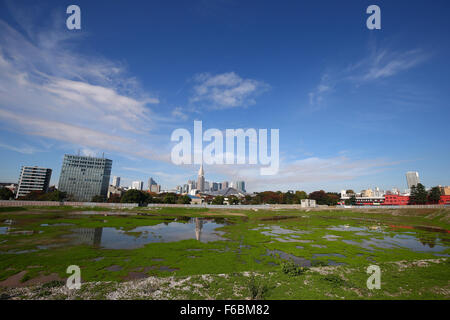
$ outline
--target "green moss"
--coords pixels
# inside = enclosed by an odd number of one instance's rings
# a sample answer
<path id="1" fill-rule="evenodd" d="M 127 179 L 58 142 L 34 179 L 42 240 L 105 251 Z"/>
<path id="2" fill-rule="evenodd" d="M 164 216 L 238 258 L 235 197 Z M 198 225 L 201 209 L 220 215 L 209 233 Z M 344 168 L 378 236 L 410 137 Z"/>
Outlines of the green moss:
<path id="1" fill-rule="evenodd" d="M 450 239 L 449 233 L 430 232 L 423 229 L 402 229 L 394 226 L 429 226 L 449 229 L 449 210 L 397 210 L 395 215 L 386 210 L 367 210 L 360 212 L 347 210 L 315 211 L 282 210 L 278 211 L 261 210 L 257 212 L 249 210 L 214 211 L 203 208 L 137 208 L 126 210 L 93 210 L 89 208 L 35 208 L 0 212 L 0 222 L 13 218 L 15 231 L 25 230 L 34 231 L 32 235 L 16 234 L 0 234 L 0 281 L 23 270 L 28 270 L 22 280 L 26 281 L 43 274 L 57 273 L 62 279 L 67 278 L 66 269 L 69 265 L 80 265 L 82 281 L 123 282 L 131 272 L 139 272 L 160 277 L 196 277 L 203 289 L 185 293 L 183 297 L 202 300 L 210 295 L 220 299 L 237 298 L 254 298 L 259 285 L 249 286 L 248 277 L 241 276 L 243 272 L 255 272 L 261 274 L 267 287 L 259 298 L 277 299 L 354 298 L 441 298 L 449 284 L 448 263 L 433 264 L 426 268 L 412 267 L 399 272 L 394 262 L 437 258 L 433 252 L 419 252 L 400 247 L 385 248 L 362 246 L 372 239 L 380 240 L 387 236 L 404 235 L 413 236 L 429 246 L 442 245 L 446 247 L 440 254 L 450 254 L 450 249 L 445 245 Z M 176 217 L 178 222 L 186 221 L 191 217 L 212 217 L 225 218 L 228 224 L 217 230 L 224 232 L 225 241 L 202 243 L 193 239 L 166 243 L 150 243 L 140 248 L 129 250 L 104 249 L 86 245 L 69 244 L 67 235 L 75 228 L 120 228 L 130 236 L 140 236 L 133 229 L 139 226 L 149 226 L 172 221 Z M 282 271 L 289 261 L 278 255 L 269 255 L 267 250 L 276 250 L 310 261 L 313 267 L 335 264 L 344 264 L 333 273 L 325 275 L 303 269 L 295 278 Z M 371 264 L 382 265 L 382 291 L 368 291 L 365 285 L 368 276 L 364 270 Z M 371 232 L 367 234 L 352 229 L 330 230 L 331 226 L 363 227 L 380 226 L 385 233 Z M 112 285 L 99 286 L 95 298 L 103 299 Z M 214 277 L 215 282 L 204 282 L 199 276 L 207 273 Z M 94 215 L 75 214 L 83 210 L 100 212 Z M 281 228 L 287 233 L 273 234 L 271 227 Z M 107 271 L 109 266 L 119 266 L 118 271 Z M 327 239 L 330 234 L 338 237 L 334 242 Z M 133 215 L 110 215 L 110 211 Z M 228 216 L 227 212 L 234 212 L 244 216 Z M 345 273 L 346 268 L 353 270 L 350 276 Z M 298 266 L 293 265 L 288 270 L 298 270 Z M 223 273 L 229 277 L 218 276 Z M 44 297 L 49 292 L 43 291 Z"/>

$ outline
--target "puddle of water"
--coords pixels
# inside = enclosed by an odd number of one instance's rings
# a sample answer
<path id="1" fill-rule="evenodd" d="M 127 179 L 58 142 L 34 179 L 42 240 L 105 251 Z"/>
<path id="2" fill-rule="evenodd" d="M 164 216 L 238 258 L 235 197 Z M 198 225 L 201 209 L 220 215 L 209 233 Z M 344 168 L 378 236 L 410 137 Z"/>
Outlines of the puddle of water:
<path id="1" fill-rule="evenodd" d="M 7 232 L 9 228 L 10 227 L 0 227 L 0 234 L 7 234 Z"/>
<path id="2" fill-rule="evenodd" d="M 332 266 L 336 266 L 345 265 L 345 263 L 341 262 L 337 262 L 333 260 L 329 259 L 328 261 L 328 265 Z"/>
<path id="3" fill-rule="evenodd" d="M 275 238 L 273 239 L 279 242 L 286 242 L 284 243 L 291 242 L 302 242 L 297 239 L 285 238 Z"/>
<path id="4" fill-rule="evenodd" d="M 363 238 L 361 242 L 350 240 L 341 240 L 345 243 L 358 246 L 372 251 L 376 248 L 387 249 L 399 248 L 411 250 L 415 252 L 440 252 L 446 250 L 448 247 L 441 245 L 439 239 L 434 240 L 426 239 L 420 240 L 413 236 L 404 234 L 400 234 L 392 237 L 385 237 L 381 239 L 373 238 L 368 240 Z"/>
<path id="5" fill-rule="evenodd" d="M 295 256 L 291 254 L 289 254 L 279 250 L 266 250 L 266 255 L 278 258 L 289 261 L 291 261 L 295 264 L 299 266 L 306 267 L 310 267 L 311 265 L 311 261 L 307 259 Z"/>
<path id="6" fill-rule="evenodd" d="M 228 240 L 223 238 L 224 232 L 214 230 L 225 225 L 225 223 L 216 223 L 214 219 L 192 218 L 187 223 L 175 222 L 163 223 L 151 226 L 141 226 L 127 232 L 120 229 L 110 227 L 92 228 L 81 228 L 72 230 L 73 234 L 68 237 L 72 237 L 72 244 L 86 244 L 108 249 L 133 249 L 145 246 L 145 244 L 159 242 L 173 242 L 191 239 L 195 239 L 201 242 L 222 241 Z"/>
<path id="7" fill-rule="evenodd" d="M 8 227 L 8 231 L 7 229 L 6 234 L 11 235 L 30 235 L 34 234 L 34 231 L 32 230 L 22 230 L 12 231 L 13 228 Z"/>
<path id="8" fill-rule="evenodd" d="M 446 233 L 450 233 L 450 230 L 447 230 L 439 227 L 429 226 L 412 226 L 394 225 L 390 225 L 391 228 L 396 229 L 413 229 L 431 232 Z"/>
<path id="9" fill-rule="evenodd" d="M 170 268 L 166 266 L 160 266 L 159 269 L 160 271 L 164 271 L 173 272 L 179 270 L 178 268 Z"/>
<path id="10" fill-rule="evenodd" d="M 261 233 L 267 236 L 291 235 L 309 234 L 312 231 L 300 230 L 292 230 L 283 228 L 279 226 L 275 225 L 276 226 L 268 226 L 260 228 L 252 229 L 255 230 L 265 230 L 267 231 L 262 231 Z"/>
<path id="11" fill-rule="evenodd" d="M 339 226 L 334 226 L 327 228 L 327 230 L 340 231 L 364 231 L 368 229 L 364 227 L 354 227 L 347 225 L 341 225 Z"/>
<path id="12" fill-rule="evenodd" d="M 104 268 L 108 271 L 113 271 L 111 272 L 117 271 L 121 271 L 123 268 L 121 266 L 117 265 L 114 265 Z"/>
<path id="13" fill-rule="evenodd" d="M 320 254 L 313 254 L 312 256 L 313 258 L 324 257 L 331 256 L 343 258 L 345 258 L 347 257 L 341 254 L 335 253 L 326 253 L 322 254 L 322 253 Z"/>
<path id="14" fill-rule="evenodd" d="M 322 237 L 323 238 L 329 241 L 335 241 L 339 239 L 340 238 L 342 237 L 340 236 L 334 235 L 330 235 L 328 234 Z"/>
<path id="15" fill-rule="evenodd" d="M 326 248 L 326 246 L 325 245 L 311 244 L 311 247 L 322 248 Z"/>

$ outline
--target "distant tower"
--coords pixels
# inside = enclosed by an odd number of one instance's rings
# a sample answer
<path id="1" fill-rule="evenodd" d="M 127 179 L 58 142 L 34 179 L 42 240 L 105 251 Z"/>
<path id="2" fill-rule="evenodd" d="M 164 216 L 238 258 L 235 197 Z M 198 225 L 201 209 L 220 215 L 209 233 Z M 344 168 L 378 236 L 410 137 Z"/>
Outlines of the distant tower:
<path id="1" fill-rule="evenodd" d="M 153 185 L 157 185 L 157 184 L 153 178 L 151 176 L 148 181 L 148 188 L 149 190 L 153 189 L 151 188 Z"/>
<path id="2" fill-rule="evenodd" d="M 201 165 L 198 175 L 197 185 L 197 189 L 201 192 L 204 192 L 205 190 L 205 181 L 204 174 L 203 165 Z"/>
<path id="3" fill-rule="evenodd" d="M 114 176 L 113 179 L 112 185 L 115 187 L 120 187 L 120 177 L 116 176 Z"/>
<path id="4" fill-rule="evenodd" d="M 409 189 L 410 189 L 414 186 L 417 186 L 418 183 L 420 183 L 419 176 L 418 172 L 413 172 L 411 171 L 406 173 L 407 184 Z"/>
<path id="5" fill-rule="evenodd" d="M 195 218 L 195 222 L 196 228 L 195 227 L 196 238 L 199 242 L 201 238 L 201 233 L 203 225 L 203 221 L 198 218 Z"/>

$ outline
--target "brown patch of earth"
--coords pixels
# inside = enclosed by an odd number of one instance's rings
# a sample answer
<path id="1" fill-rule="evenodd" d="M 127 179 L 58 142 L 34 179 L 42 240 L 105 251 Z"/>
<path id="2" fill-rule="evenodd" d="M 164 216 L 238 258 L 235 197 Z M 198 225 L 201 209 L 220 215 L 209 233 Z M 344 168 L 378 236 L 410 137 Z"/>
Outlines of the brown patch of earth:
<path id="1" fill-rule="evenodd" d="M 21 271 L 0 282 L 0 287 L 4 287 L 15 288 L 32 286 L 34 285 L 47 283 L 48 282 L 57 280 L 58 281 L 62 281 L 65 279 L 61 279 L 58 274 L 54 273 L 47 275 L 39 275 L 39 276 L 24 282 L 21 282 L 21 280 L 25 275 L 28 271 Z"/>
<path id="2" fill-rule="evenodd" d="M 122 277 L 123 280 L 128 281 L 144 279 L 148 277 L 148 276 L 146 273 L 142 272 L 130 271 L 127 275 Z"/>

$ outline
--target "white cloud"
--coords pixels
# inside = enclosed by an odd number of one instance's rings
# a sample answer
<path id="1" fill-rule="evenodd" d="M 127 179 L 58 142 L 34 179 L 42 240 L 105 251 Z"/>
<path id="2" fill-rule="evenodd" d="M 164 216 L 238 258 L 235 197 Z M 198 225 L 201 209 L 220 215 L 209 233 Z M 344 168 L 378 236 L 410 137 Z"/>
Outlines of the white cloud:
<path id="1" fill-rule="evenodd" d="M 156 135 L 152 133 L 164 119 L 153 112 L 151 106 L 160 102 L 157 98 L 143 91 L 135 79 L 127 76 L 122 65 L 100 57 L 84 56 L 77 54 L 72 42 L 68 49 L 69 40 L 76 40 L 66 33 L 62 32 L 36 30 L 30 35 L 25 36 L 0 19 L 0 121 L 4 128 L 22 133 L 72 143 L 75 149 L 82 148 L 101 151 L 110 151 L 159 160 L 168 158 L 155 152 Z M 23 149 L 22 152 L 31 152 L 31 149 Z"/>
<path id="2" fill-rule="evenodd" d="M 321 106 L 325 102 L 328 95 L 343 87 L 343 85 L 349 84 L 356 87 L 367 83 L 389 78 L 417 66 L 428 59 L 429 55 L 418 49 L 401 52 L 385 49 L 381 50 L 373 48 L 367 57 L 340 70 L 332 72 L 328 71 L 322 75 L 319 83 L 313 90 L 308 93 L 308 97 L 310 106 L 315 107 Z"/>
<path id="3" fill-rule="evenodd" d="M 255 191 L 273 190 L 279 188 L 280 190 L 295 189 L 303 189 L 306 185 L 348 181 L 353 180 L 359 177 L 373 174 L 385 170 L 396 163 L 381 159 L 367 160 L 355 160 L 345 156 L 338 156 L 327 158 L 311 157 L 290 162 L 284 162 L 280 158 L 280 168 L 277 175 L 269 176 L 264 176 L 260 175 L 259 166 L 239 165 L 224 165 L 220 166 L 214 165 L 209 167 L 208 170 L 229 176 L 234 180 L 241 179 L 245 180 L 250 190 Z"/>
<path id="4" fill-rule="evenodd" d="M 0 143 L 0 148 L 3 148 L 11 150 L 19 153 L 26 154 L 33 154 L 39 151 L 38 149 L 31 146 L 26 145 L 24 146 L 14 146 L 4 143 Z"/>
<path id="5" fill-rule="evenodd" d="M 221 109 L 250 106 L 256 103 L 255 98 L 258 95 L 269 88 L 269 86 L 263 82 L 252 79 L 245 79 L 241 77 L 234 72 L 229 72 L 227 73 L 213 75 L 206 73 L 197 74 L 193 79 L 196 84 L 194 87 L 194 94 L 190 99 L 191 103 L 201 104 L 203 106 L 214 109 Z"/>
<path id="6" fill-rule="evenodd" d="M 186 121 L 188 118 L 188 117 L 185 111 L 180 107 L 176 107 L 171 113 L 174 118 L 184 120 L 182 121 Z"/>

